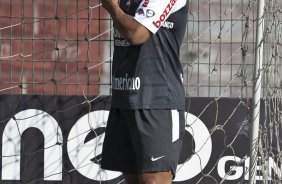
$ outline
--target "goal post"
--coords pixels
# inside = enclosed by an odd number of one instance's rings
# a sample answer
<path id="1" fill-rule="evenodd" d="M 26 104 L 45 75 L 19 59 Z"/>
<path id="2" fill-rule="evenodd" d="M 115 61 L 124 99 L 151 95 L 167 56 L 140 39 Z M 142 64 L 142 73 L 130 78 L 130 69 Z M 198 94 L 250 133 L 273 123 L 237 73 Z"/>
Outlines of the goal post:
<path id="1" fill-rule="evenodd" d="M 264 21 L 264 10 L 265 0 L 259 0 L 258 2 L 257 17 L 256 22 L 257 29 L 256 33 L 255 54 L 254 74 L 253 77 L 253 90 L 252 101 L 251 128 L 250 151 L 250 155 L 249 178 L 249 184 L 255 184 L 256 182 L 256 173 L 258 154 L 259 135 L 260 115 L 260 109 L 261 105 L 260 104 L 262 88 L 262 77 L 263 55 L 263 49 L 264 43 L 263 43 Z"/>

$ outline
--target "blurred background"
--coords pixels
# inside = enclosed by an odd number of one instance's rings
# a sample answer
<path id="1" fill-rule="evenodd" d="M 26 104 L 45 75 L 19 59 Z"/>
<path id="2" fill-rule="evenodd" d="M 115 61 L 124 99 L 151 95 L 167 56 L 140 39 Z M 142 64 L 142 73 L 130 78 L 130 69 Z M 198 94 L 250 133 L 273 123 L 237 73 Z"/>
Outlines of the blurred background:
<path id="1" fill-rule="evenodd" d="M 112 23 L 109 16 L 101 6 L 99 0 L 4 0 L 0 0 L 0 7 L 0 94 L 44 94 L 79 95 L 83 94 L 92 95 L 110 94 L 111 76 L 111 60 L 113 53 L 113 38 Z M 252 75 L 253 56 L 255 28 L 254 26 L 255 2 L 239 0 L 198 0 L 189 2 L 189 11 L 186 34 L 181 51 L 181 60 L 185 74 L 185 85 L 187 96 L 200 96 L 204 97 L 223 96 L 239 97 L 243 95 L 248 96 L 251 92 L 248 76 Z"/>

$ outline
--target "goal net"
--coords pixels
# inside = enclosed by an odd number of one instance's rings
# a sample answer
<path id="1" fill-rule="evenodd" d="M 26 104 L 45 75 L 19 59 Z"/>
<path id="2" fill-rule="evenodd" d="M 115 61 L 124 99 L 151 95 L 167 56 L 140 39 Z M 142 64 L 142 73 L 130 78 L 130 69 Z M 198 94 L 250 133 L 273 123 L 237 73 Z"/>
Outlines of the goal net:
<path id="1" fill-rule="evenodd" d="M 1 156 L 2 165 L 0 183 L 6 184 L 27 183 L 109 183 L 126 183 L 120 173 L 102 170 L 100 166 L 102 143 L 110 104 L 111 84 L 111 70 L 113 50 L 113 38 L 112 21 L 106 11 L 102 8 L 99 0 L 36 0 L 14 1 L 0 0 L 0 105 L 2 113 L 0 113 L 0 133 L 2 137 Z M 189 183 L 203 184 L 236 183 L 245 184 L 249 182 L 249 172 L 256 173 L 256 183 L 282 183 L 281 157 L 281 113 L 282 103 L 281 99 L 282 15 L 282 2 L 278 0 L 265 0 L 263 19 L 265 23 L 262 43 L 264 47 L 263 53 L 262 86 L 257 167 L 249 169 L 250 157 L 251 122 L 250 118 L 253 107 L 251 102 L 253 89 L 255 53 L 259 46 L 255 43 L 258 17 L 257 12 L 258 0 L 190 0 L 186 34 L 181 49 L 181 63 L 183 67 L 186 98 L 186 133 L 176 176 L 174 183 L 184 184 Z"/>

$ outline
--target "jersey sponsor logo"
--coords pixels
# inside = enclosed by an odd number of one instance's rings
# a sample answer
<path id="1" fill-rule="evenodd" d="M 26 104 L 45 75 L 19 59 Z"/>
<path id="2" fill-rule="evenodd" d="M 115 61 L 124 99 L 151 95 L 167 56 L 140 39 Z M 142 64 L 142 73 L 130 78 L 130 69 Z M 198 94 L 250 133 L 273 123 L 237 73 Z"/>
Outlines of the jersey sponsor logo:
<path id="1" fill-rule="evenodd" d="M 112 89 L 119 90 L 139 90 L 140 88 L 141 81 L 139 77 L 128 77 L 128 74 L 126 74 L 125 77 L 117 77 L 113 76 L 112 81 Z"/>
<path id="2" fill-rule="evenodd" d="M 114 31 L 114 37 L 118 39 L 122 38 L 123 39 L 124 39 L 123 35 L 118 31 L 119 30 L 115 28 Z"/>
<path id="3" fill-rule="evenodd" d="M 116 39 L 114 42 L 114 44 L 115 46 L 124 47 L 130 46 L 130 44 L 127 40 L 123 39 Z"/>
<path id="4" fill-rule="evenodd" d="M 156 28 L 160 28 L 160 27 L 165 20 L 168 15 L 174 6 L 177 1 L 178 0 L 171 0 L 161 15 L 160 14 L 159 20 L 154 21 L 152 22 L 153 24 Z"/>
<path id="5" fill-rule="evenodd" d="M 168 29 L 173 29 L 174 25 L 174 22 L 165 21 L 162 25 L 162 27 L 164 27 Z"/>
<path id="6" fill-rule="evenodd" d="M 114 31 L 114 39 L 115 37 L 114 41 L 114 45 L 117 46 L 121 46 L 123 47 L 130 46 L 130 43 L 126 40 L 125 39 L 121 33 L 115 28 Z"/>
<path id="7" fill-rule="evenodd" d="M 150 18 L 154 16 L 155 16 L 155 12 L 153 10 L 149 9 L 146 10 L 146 12 L 143 8 L 139 8 L 136 12 L 137 12 L 137 14 L 144 16 L 148 18 Z"/>

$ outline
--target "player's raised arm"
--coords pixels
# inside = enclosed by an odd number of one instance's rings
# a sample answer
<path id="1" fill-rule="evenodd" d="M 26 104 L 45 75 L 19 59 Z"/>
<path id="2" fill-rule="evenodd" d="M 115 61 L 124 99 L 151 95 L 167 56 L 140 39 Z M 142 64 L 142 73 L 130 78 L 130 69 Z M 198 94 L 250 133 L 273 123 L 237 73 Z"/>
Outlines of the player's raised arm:
<path id="1" fill-rule="evenodd" d="M 102 5 L 110 14 L 113 20 L 114 24 L 119 31 L 130 44 L 134 45 L 138 45 L 142 44 L 147 41 L 150 35 L 150 33 L 148 29 L 134 19 L 131 15 L 129 15 L 122 11 L 123 10 L 119 7 L 118 0 L 101 0 L 102 4 Z"/>

